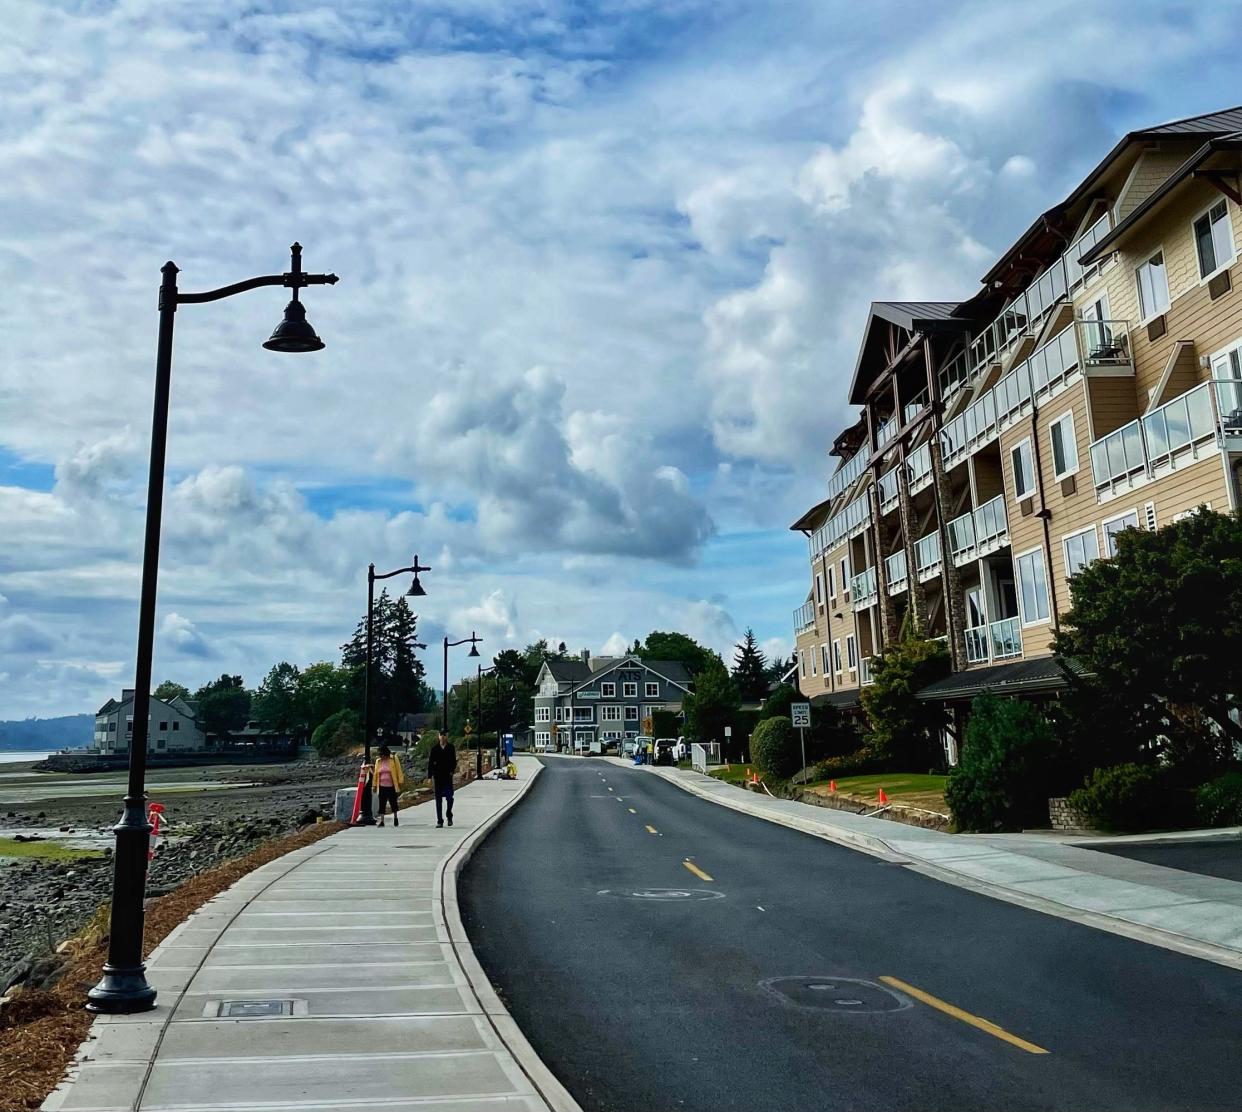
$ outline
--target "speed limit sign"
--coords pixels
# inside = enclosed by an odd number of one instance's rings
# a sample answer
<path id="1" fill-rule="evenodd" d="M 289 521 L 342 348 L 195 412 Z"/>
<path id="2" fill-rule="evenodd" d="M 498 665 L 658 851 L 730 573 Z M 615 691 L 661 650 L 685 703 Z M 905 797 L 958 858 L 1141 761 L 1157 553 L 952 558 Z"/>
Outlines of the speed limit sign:
<path id="1" fill-rule="evenodd" d="M 811 723 L 810 712 L 810 703 L 802 702 L 804 703 L 792 703 L 790 707 L 792 726 L 796 728 L 810 728 Z"/>

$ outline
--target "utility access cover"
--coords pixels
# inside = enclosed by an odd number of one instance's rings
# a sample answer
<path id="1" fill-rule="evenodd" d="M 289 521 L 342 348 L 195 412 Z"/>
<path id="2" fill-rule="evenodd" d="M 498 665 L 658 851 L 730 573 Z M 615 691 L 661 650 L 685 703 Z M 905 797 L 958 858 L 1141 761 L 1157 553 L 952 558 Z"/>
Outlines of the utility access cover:
<path id="1" fill-rule="evenodd" d="M 644 888 L 633 890 L 600 890 L 597 895 L 609 897 L 657 902 L 684 901 L 698 901 L 724 898 L 724 893 L 705 889 L 682 889 Z"/>
<path id="2" fill-rule="evenodd" d="M 778 996 L 784 1002 L 800 1008 L 851 1013 L 872 1013 L 897 1011 L 911 1006 L 909 1000 L 879 984 L 859 979 L 806 976 L 774 978 L 761 982 L 761 987 Z"/>
<path id="3" fill-rule="evenodd" d="M 293 1015 L 294 1000 L 253 1000 L 221 1001 L 216 1015 L 223 1018 L 267 1018 Z"/>

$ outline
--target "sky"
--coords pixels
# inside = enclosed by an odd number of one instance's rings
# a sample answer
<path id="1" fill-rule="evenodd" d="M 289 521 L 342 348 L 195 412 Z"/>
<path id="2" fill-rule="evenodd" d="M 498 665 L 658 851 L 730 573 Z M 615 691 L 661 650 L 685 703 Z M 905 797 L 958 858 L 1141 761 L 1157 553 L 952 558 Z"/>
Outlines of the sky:
<path id="1" fill-rule="evenodd" d="M 314 355 L 273 354 L 260 347 L 282 314 L 285 291 L 271 288 L 177 311 L 154 677 L 196 685 L 227 671 L 256 686 L 272 662 L 334 660 L 365 608 L 367 565 L 431 564 L 417 608 L 430 680 L 440 680 L 439 638 L 482 635 L 485 656 L 542 637 L 596 653 L 616 651 L 653 629 L 680 629 L 729 656 L 748 627 L 771 656 L 792 650 L 791 613 L 807 593 L 806 543 L 788 525 L 824 495 L 832 437 L 849 418 L 843 399 L 871 299 L 962 299 L 1037 213 L 1062 198 L 1126 130 L 1241 103 L 1242 8 L 1226 2 L 844 3 L 833 0 L 340 0 L 0 2 L 0 703 L 0 719 L 90 711 L 132 682 L 161 264 L 176 261 L 182 290 L 201 290 L 288 268 L 288 244 L 302 242 L 306 269 L 340 274 L 340 284 L 304 292 L 309 318 L 328 346 Z"/>

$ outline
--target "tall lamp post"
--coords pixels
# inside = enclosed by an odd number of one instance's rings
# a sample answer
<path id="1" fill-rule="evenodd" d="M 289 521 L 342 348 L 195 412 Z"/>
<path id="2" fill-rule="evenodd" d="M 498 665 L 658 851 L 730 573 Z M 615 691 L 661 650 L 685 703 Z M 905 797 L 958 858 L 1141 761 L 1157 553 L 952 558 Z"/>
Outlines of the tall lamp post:
<path id="1" fill-rule="evenodd" d="M 459 641 L 448 641 L 448 634 L 445 634 L 445 683 L 443 687 L 440 710 L 440 727 L 444 733 L 448 733 L 448 650 L 455 649 L 459 645 L 469 645 L 469 651 L 467 656 L 478 656 L 478 646 L 483 644 L 483 638 L 478 636 L 471 630 L 468 637 L 464 637 Z"/>
<path id="2" fill-rule="evenodd" d="M 158 303 L 159 323 L 156 370 L 133 707 L 133 730 L 129 746 L 128 780 L 122 817 L 113 831 L 116 837 L 108 953 L 101 980 L 89 991 L 87 1009 L 95 1013 L 126 1014 L 152 1009 L 157 992 L 147 983 L 142 955 L 144 926 L 144 899 L 150 828 L 145 808 L 145 779 L 151 678 L 175 311 L 179 305 L 208 303 L 264 286 L 283 286 L 293 291 L 281 322 L 263 346 L 271 351 L 300 353 L 321 350 L 325 345 L 307 321 L 298 291 L 306 286 L 337 283 L 336 274 L 305 274 L 301 268 L 301 246 L 295 242 L 291 249 L 291 267 L 288 272 L 257 277 L 201 293 L 180 292 L 177 285 L 178 267 L 171 261 L 164 263 Z"/>
<path id="3" fill-rule="evenodd" d="M 372 714 L 373 614 L 374 606 L 374 583 L 378 580 L 384 580 L 404 573 L 413 573 L 414 579 L 405 597 L 424 597 L 426 593 L 419 579 L 419 572 L 432 570 L 429 566 L 421 566 L 416 553 L 412 566 L 400 568 L 386 573 L 376 574 L 374 562 L 368 567 L 368 594 L 366 652 L 364 678 L 364 764 L 369 766 L 371 762 Z M 368 788 L 363 791 L 362 804 L 357 825 L 375 825 L 372 804 L 372 791 Z"/>

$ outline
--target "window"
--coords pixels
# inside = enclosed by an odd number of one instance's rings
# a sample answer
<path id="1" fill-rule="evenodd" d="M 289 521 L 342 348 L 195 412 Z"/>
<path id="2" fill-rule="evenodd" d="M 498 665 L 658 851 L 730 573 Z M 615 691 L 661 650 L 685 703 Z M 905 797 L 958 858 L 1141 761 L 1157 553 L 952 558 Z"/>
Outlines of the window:
<path id="1" fill-rule="evenodd" d="M 1095 527 L 1094 526 L 1063 539 L 1066 578 L 1070 578 L 1077 574 L 1079 570 L 1099 557 L 1098 537 Z"/>
<path id="2" fill-rule="evenodd" d="M 799 660 L 800 674 L 802 677 L 806 677 L 806 655 L 805 651 L 798 651 L 797 654 Z"/>
<path id="3" fill-rule="evenodd" d="M 834 671 L 838 673 L 842 671 L 841 643 L 839 639 L 833 640 L 833 651 Z"/>
<path id="4" fill-rule="evenodd" d="M 1193 229 L 1201 279 L 1207 279 L 1232 262 L 1235 255 L 1233 236 L 1229 221 L 1227 202 L 1222 198 L 1194 222 Z"/>
<path id="5" fill-rule="evenodd" d="M 811 655 L 811 675 L 814 676 L 818 675 L 817 668 L 817 656 L 812 648 Z"/>
<path id="6" fill-rule="evenodd" d="M 835 574 L 835 569 L 833 565 L 827 565 L 827 571 L 828 593 L 830 597 L 835 600 L 837 593 Z"/>
<path id="7" fill-rule="evenodd" d="M 1118 534 L 1127 528 L 1137 528 L 1139 522 L 1137 510 L 1133 510 L 1125 514 L 1103 523 L 1103 529 L 1105 540 L 1105 550 L 1108 557 L 1116 556 L 1116 538 Z"/>
<path id="8" fill-rule="evenodd" d="M 1017 558 L 1016 564 L 1023 625 L 1029 625 L 1048 620 L 1050 613 L 1043 550 L 1037 549 Z"/>
<path id="9" fill-rule="evenodd" d="M 536 732 L 535 739 L 537 745 L 546 745 L 550 743 L 550 733 L 546 732 Z"/>
<path id="10" fill-rule="evenodd" d="M 546 706 L 535 707 L 535 721 L 545 723 L 550 721 L 550 714 L 551 708 Z"/>
<path id="11" fill-rule="evenodd" d="M 639 717 L 639 708 L 636 706 L 626 706 L 624 709 L 624 715 L 625 721 L 638 721 Z"/>
<path id="12" fill-rule="evenodd" d="M 172 728 L 173 732 L 179 731 L 180 725 L 180 720 L 173 720 L 172 724 Z"/>
<path id="13" fill-rule="evenodd" d="M 1144 321 L 1155 317 L 1169 310 L 1170 302 L 1166 271 L 1162 251 L 1156 253 L 1136 269 L 1136 281 L 1138 289 L 1141 316 Z"/>
<path id="14" fill-rule="evenodd" d="M 1011 449 L 1011 460 L 1015 498 L 1020 500 L 1026 498 L 1033 492 L 1034 482 L 1031 458 L 1031 446 L 1030 439 L 1025 439 Z"/>
<path id="15" fill-rule="evenodd" d="M 117 723 L 114 721 L 110 721 L 108 724 L 108 728 L 109 732 L 116 732 L 117 728 Z"/>
<path id="16" fill-rule="evenodd" d="M 601 698 L 616 698 L 616 686 L 615 682 L 601 682 L 600 687 Z"/>
<path id="17" fill-rule="evenodd" d="M 1050 436 L 1055 477 L 1058 481 L 1077 471 L 1078 463 L 1077 446 L 1072 412 L 1067 412 L 1050 425 Z"/>
<path id="18" fill-rule="evenodd" d="M 600 708 L 600 720 L 603 722 L 618 722 L 622 721 L 622 707 L 615 705 L 602 705 Z"/>
<path id="19" fill-rule="evenodd" d="M 816 572 L 814 581 L 815 583 L 815 596 L 817 604 L 822 605 L 824 601 L 822 575 Z"/>
<path id="20" fill-rule="evenodd" d="M 166 739 L 162 738 L 159 738 L 156 743 L 156 749 L 162 749 L 166 748 Z"/>
<path id="21" fill-rule="evenodd" d="M 159 721 L 159 732 L 168 732 L 168 721 Z"/>
<path id="22" fill-rule="evenodd" d="M 850 594 L 850 563 L 848 557 L 843 557 L 840 562 L 840 579 L 842 592 L 847 599 Z"/>
<path id="23" fill-rule="evenodd" d="M 846 639 L 847 657 L 847 661 L 850 671 L 856 670 L 857 666 L 857 655 L 854 635 L 847 635 Z"/>
<path id="24" fill-rule="evenodd" d="M 660 696 L 660 686 L 659 682 L 646 681 L 645 686 L 645 697 L 651 698 Z"/>
<path id="25" fill-rule="evenodd" d="M 132 734 L 133 730 L 133 721 L 132 716 L 126 718 L 126 734 Z"/>
<path id="26" fill-rule="evenodd" d="M 623 693 L 624 697 L 637 697 L 638 693 L 638 686 L 637 682 L 623 682 Z"/>
<path id="27" fill-rule="evenodd" d="M 583 707 L 579 706 L 573 707 L 573 720 L 575 723 L 594 722 L 594 708 L 590 706 Z"/>

